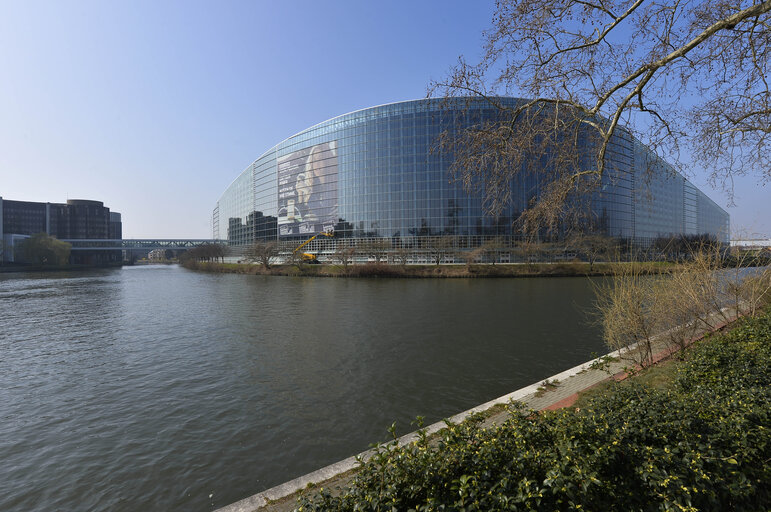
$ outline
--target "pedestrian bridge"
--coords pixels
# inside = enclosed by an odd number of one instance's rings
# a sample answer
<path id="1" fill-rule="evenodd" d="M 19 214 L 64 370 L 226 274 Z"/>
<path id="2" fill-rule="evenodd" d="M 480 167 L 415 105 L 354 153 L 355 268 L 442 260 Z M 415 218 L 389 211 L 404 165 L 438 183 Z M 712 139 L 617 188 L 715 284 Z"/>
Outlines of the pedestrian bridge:
<path id="1" fill-rule="evenodd" d="M 188 249 L 207 244 L 222 243 L 223 241 L 211 239 L 63 239 L 62 241 L 69 243 L 72 247 L 71 251 L 76 251 L 87 250 L 91 251 L 98 250 L 112 251 L 117 250 L 151 250 L 161 248 L 175 250 Z"/>

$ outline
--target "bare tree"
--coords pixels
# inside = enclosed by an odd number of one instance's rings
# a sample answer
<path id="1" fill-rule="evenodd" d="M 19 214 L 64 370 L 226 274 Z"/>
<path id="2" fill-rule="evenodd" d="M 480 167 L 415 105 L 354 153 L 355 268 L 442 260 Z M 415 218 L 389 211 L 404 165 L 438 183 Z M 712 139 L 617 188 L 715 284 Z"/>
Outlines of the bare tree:
<path id="1" fill-rule="evenodd" d="M 763 182 L 771 180 L 771 151 L 767 148 L 771 126 L 771 98 L 768 81 L 771 52 L 771 0 L 672 1 L 664 0 L 498 0 L 492 29 L 485 33 L 484 57 L 474 65 L 461 58 L 448 79 L 431 85 L 432 95 L 483 97 L 499 114 L 498 119 L 480 122 L 456 136 L 447 131 L 439 145 L 456 153 L 452 171 L 467 189 L 482 190 L 485 210 L 496 217 L 512 200 L 512 182 L 536 174 L 549 174 L 540 192 L 534 193 L 521 218 L 525 230 L 554 229 L 585 211 L 580 199 L 614 177 L 617 170 L 611 157 L 617 141 L 635 136 L 657 155 L 648 162 L 651 172 L 664 169 L 659 156 L 681 168 L 680 149 L 690 146 L 695 164 L 710 169 L 713 181 L 729 189 L 733 175 L 753 173 Z M 498 94 L 530 97 L 513 105 L 499 100 Z"/>
<path id="2" fill-rule="evenodd" d="M 745 277 L 742 281 L 739 290 L 740 303 L 739 310 L 744 314 L 754 317 L 763 312 L 762 308 L 771 304 L 771 267 L 767 266 L 758 270 L 755 274 Z"/>
<path id="3" fill-rule="evenodd" d="M 763 310 L 763 307 L 771 302 L 771 265 L 757 268 L 747 268 L 757 264 L 757 257 L 755 252 L 743 251 L 738 247 L 733 247 L 730 252 L 730 269 L 725 271 L 727 293 L 730 297 L 729 301 L 737 313 L 754 317 Z"/>
<path id="4" fill-rule="evenodd" d="M 338 242 L 336 249 L 333 256 L 333 259 L 341 264 L 347 272 L 349 266 L 354 260 L 355 255 L 357 250 L 356 247 L 350 246 L 342 242 Z"/>
<path id="5" fill-rule="evenodd" d="M 224 262 L 224 258 L 229 252 L 229 247 L 224 244 L 216 243 L 211 245 L 212 255 L 213 253 L 213 258 L 216 261 Z"/>
<path id="6" fill-rule="evenodd" d="M 272 261 L 279 253 L 278 244 L 274 241 L 256 241 L 246 249 L 246 258 L 250 261 L 261 263 L 265 269 L 269 269 Z"/>
<path id="7" fill-rule="evenodd" d="M 534 237 L 526 237 L 525 239 L 521 240 L 514 246 L 513 251 L 523 262 L 527 263 L 528 268 L 532 270 L 535 263 L 541 260 L 545 252 L 545 244 L 536 238 Z"/>
<path id="8" fill-rule="evenodd" d="M 398 247 L 394 252 L 394 258 L 402 267 L 406 266 L 412 254 L 412 250 L 410 248 L 402 246 Z"/>
<path id="9" fill-rule="evenodd" d="M 443 259 L 455 253 L 455 237 L 447 235 L 449 236 L 435 237 L 426 238 L 425 242 L 430 258 L 437 266 L 441 263 Z"/>
<path id="10" fill-rule="evenodd" d="M 290 251 L 287 256 L 287 263 L 296 267 L 300 271 L 302 272 L 305 264 L 306 260 L 302 251 Z"/>
<path id="11" fill-rule="evenodd" d="M 642 367 L 648 366 L 653 361 L 654 337 L 663 330 L 663 320 L 657 307 L 660 303 L 657 299 L 664 288 L 659 281 L 648 276 L 639 262 L 631 262 L 626 264 L 619 263 L 614 279 L 605 281 L 596 289 L 597 305 L 602 321 L 604 338 L 608 347 L 612 350 L 623 350 L 625 356 Z"/>
<path id="12" fill-rule="evenodd" d="M 771 269 L 723 268 L 723 255 L 718 248 L 706 244 L 702 249 L 693 248 L 689 259 L 679 264 L 676 271 L 661 275 L 648 275 L 639 262 L 617 263 L 616 277 L 597 288 L 597 304 L 603 323 L 605 339 L 611 349 L 631 348 L 628 353 L 638 365 L 645 366 L 650 362 L 654 347 L 654 338 L 660 335 L 662 343 L 672 349 L 681 350 L 702 332 L 711 331 L 734 318 L 736 314 L 755 316 L 771 299 Z"/>
<path id="13" fill-rule="evenodd" d="M 192 259 L 198 261 L 224 261 L 224 257 L 228 254 L 229 249 L 227 245 L 215 243 L 213 244 L 205 243 L 188 250 L 182 259 Z"/>
<path id="14" fill-rule="evenodd" d="M 373 258 L 378 263 L 387 256 L 388 251 L 391 247 L 391 243 L 390 240 L 382 239 L 370 239 L 365 241 L 364 241 L 357 246 L 357 250 L 361 253 Z"/>
<path id="15" fill-rule="evenodd" d="M 612 238 L 598 233 L 588 232 L 574 231 L 566 240 L 568 248 L 573 249 L 577 251 L 586 258 L 590 265 L 590 271 L 592 271 L 594 263 L 599 260 L 605 260 L 618 261 L 618 241 Z"/>
<path id="16" fill-rule="evenodd" d="M 494 266 L 499 258 L 499 254 L 502 248 L 506 246 L 502 238 L 500 237 L 495 237 L 485 241 L 481 247 L 484 254 L 489 260 Z"/>
<path id="17" fill-rule="evenodd" d="M 487 249 L 484 245 L 462 253 L 462 256 L 466 263 L 466 270 L 467 272 L 471 270 L 471 266 L 482 258 L 487 250 Z"/>

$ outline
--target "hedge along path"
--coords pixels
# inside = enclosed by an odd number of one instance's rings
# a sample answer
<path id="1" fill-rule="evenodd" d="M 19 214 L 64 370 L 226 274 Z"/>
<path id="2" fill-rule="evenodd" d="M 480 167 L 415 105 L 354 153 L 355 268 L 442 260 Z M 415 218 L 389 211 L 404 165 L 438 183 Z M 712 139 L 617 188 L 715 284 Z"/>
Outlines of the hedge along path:
<path id="1" fill-rule="evenodd" d="M 511 413 L 506 406 L 514 401 L 524 404 L 524 411 L 555 410 L 572 406 L 578 398 L 580 392 L 590 389 L 605 381 L 612 379 L 618 381 L 626 379 L 641 369 L 628 354 L 635 350 L 636 346 L 632 345 L 586 362 L 555 375 L 539 383 L 535 383 L 428 426 L 421 429 L 429 437 L 434 436 L 447 426 L 447 422 L 460 423 L 477 413 L 487 416 L 479 427 L 487 428 L 504 423 Z M 314 495 L 320 487 L 334 492 L 348 486 L 362 463 L 367 461 L 376 453 L 374 448 L 261 492 L 219 509 L 215 512 L 289 512 L 297 508 L 297 499 L 302 495 Z M 654 353 L 651 364 L 656 364 L 669 358 L 678 351 L 678 347 L 672 346 L 666 342 L 667 331 L 656 336 L 653 341 Z M 735 312 L 726 307 L 722 314 L 729 319 L 718 324 L 712 329 L 706 329 L 689 341 L 689 345 L 711 332 L 721 330 L 737 318 Z M 401 446 L 413 443 L 419 439 L 418 431 L 399 437 L 396 442 Z"/>

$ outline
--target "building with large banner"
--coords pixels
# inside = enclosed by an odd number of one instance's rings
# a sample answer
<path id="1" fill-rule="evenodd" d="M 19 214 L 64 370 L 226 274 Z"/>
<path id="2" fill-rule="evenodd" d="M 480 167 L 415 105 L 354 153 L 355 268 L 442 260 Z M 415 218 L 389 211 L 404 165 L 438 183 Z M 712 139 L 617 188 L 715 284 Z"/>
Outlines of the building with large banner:
<path id="1" fill-rule="evenodd" d="M 484 214 L 481 195 L 464 191 L 460 183 L 451 180 L 448 171 L 453 155 L 436 148 L 436 138 L 445 130 L 457 132 L 475 123 L 496 117 L 497 110 L 484 100 L 464 98 L 449 103 L 440 99 L 426 99 L 382 105 L 349 113 L 315 125 L 270 148 L 237 176 L 218 201 L 213 212 L 213 239 L 227 240 L 231 246 L 246 246 L 257 240 L 291 241 L 305 239 L 321 231 L 335 231 L 335 239 L 323 239 L 324 250 L 333 243 L 386 239 L 391 247 L 419 247 L 424 240 L 439 237 L 455 237 L 458 247 L 475 248 L 490 238 L 515 241 L 521 237 L 515 222 L 548 178 L 548 173 L 512 185 L 511 201 L 496 219 Z M 729 239 L 729 215 L 691 183 L 620 128 L 612 139 L 607 159 L 613 159 L 601 190 L 593 194 L 590 203 L 595 226 L 606 236 L 626 240 L 640 246 L 650 245 L 657 238 L 684 235 L 708 235 L 726 244 Z M 523 100 L 511 98 L 497 98 L 511 107 Z M 644 176 L 653 160 L 661 171 Z"/>

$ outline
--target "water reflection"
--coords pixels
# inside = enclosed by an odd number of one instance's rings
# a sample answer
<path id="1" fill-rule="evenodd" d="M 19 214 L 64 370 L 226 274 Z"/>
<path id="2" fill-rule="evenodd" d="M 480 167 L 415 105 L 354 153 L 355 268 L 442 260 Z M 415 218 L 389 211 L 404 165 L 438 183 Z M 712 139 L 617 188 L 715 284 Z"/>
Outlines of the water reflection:
<path id="1" fill-rule="evenodd" d="M 595 330 L 586 327 L 581 310 L 591 302 L 592 289 L 584 279 L 458 280 L 349 280 L 201 274 L 163 265 L 74 274 L 0 275 L 0 461 L 0 510 L 62 509 L 97 510 L 210 510 L 363 450 L 373 441 L 386 438 L 385 428 L 396 419 L 401 433 L 411 429 L 410 421 L 419 414 L 433 422 L 578 364 L 603 347 Z"/>

